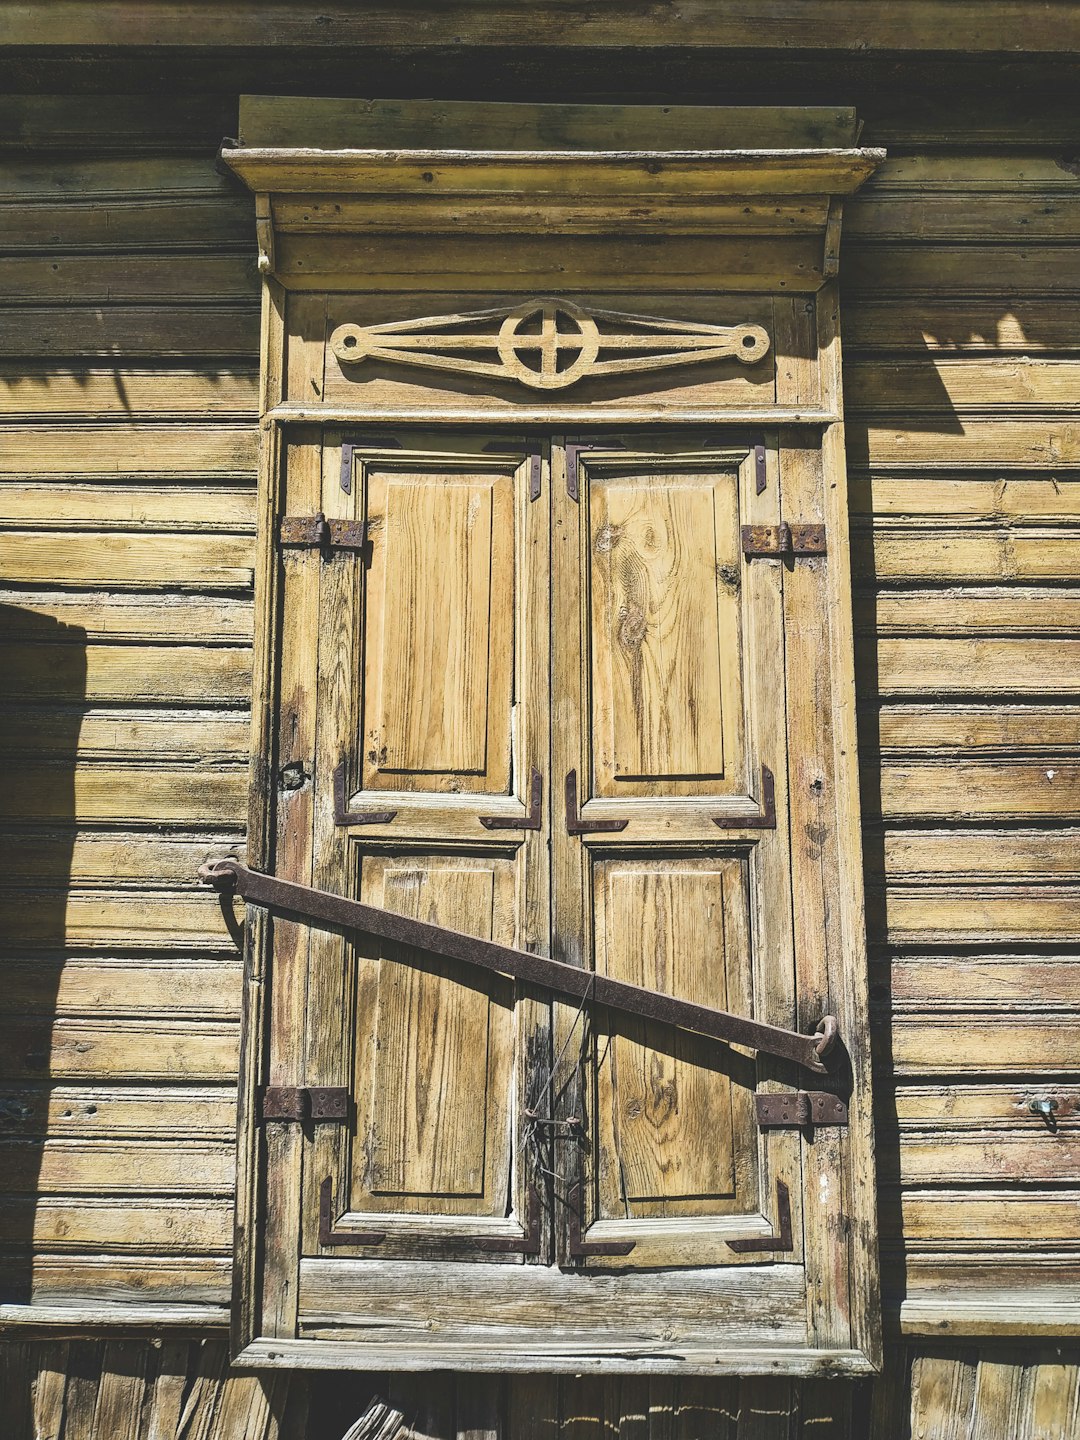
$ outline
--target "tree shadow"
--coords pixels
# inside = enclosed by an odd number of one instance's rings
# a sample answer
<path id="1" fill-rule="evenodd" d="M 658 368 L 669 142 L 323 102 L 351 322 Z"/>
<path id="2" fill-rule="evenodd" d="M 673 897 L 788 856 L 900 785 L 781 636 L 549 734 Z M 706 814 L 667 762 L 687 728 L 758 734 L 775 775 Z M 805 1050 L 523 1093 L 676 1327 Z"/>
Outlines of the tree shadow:
<path id="1" fill-rule="evenodd" d="M 0 751 L 5 757 L 7 778 L 0 795 L 0 973 L 3 1045 L 0 1049 L 0 1132 L 8 1158 L 0 1182 L 0 1303 L 26 1304 L 32 1300 L 34 1247 L 44 1146 L 57 1108 L 52 1077 L 53 1031 L 65 955 L 68 898 L 76 833 L 75 769 L 80 729 L 86 706 L 86 632 L 43 611 L 0 604 L 0 651 L 8 687 L 0 706 Z"/>

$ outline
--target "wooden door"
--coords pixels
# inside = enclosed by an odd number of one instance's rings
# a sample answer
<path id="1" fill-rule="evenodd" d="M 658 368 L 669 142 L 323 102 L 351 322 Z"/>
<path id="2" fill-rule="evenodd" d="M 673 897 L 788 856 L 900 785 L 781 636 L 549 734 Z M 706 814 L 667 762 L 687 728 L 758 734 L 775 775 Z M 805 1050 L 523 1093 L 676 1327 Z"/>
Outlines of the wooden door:
<path id="1" fill-rule="evenodd" d="M 276 873 L 377 906 L 788 1029 L 812 1029 L 825 994 L 800 995 L 789 812 L 789 639 L 815 622 L 792 611 L 789 563 L 744 555 L 743 526 L 780 526 L 788 451 L 773 437 L 682 431 L 599 435 L 407 432 L 297 434 L 285 455 L 284 510 L 352 523 L 353 548 L 281 548 Z M 784 1370 L 807 1369 L 809 1351 L 865 1369 L 847 1303 L 848 1240 L 823 1241 L 844 1199 L 823 1203 L 818 1171 L 842 1165 L 834 1142 L 811 1164 L 806 1134 L 757 1128 L 754 1092 L 806 1084 L 792 1063 L 559 997 L 428 954 L 278 918 L 271 955 L 266 1078 L 271 1085 L 338 1086 L 350 1096 L 346 1123 L 266 1126 L 265 1246 L 255 1359 L 286 1358 L 308 1342 L 334 1347 L 324 1363 L 427 1368 L 618 1368 L 627 1355 L 661 1356 L 661 1369 L 741 1369 L 766 1348 Z M 803 485 L 821 478 L 804 453 L 791 466 Z"/>
<path id="2" fill-rule="evenodd" d="M 787 829 L 774 820 L 787 792 L 783 656 L 782 566 L 745 563 L 740 527 L 780 520 L 776 452 L 762 487 L 758 446 L 689 434 L 570 442 L 556 451 L 552 488 L 555 708 L 566 719 L 552 731 L 555 775 L 573 775 L 579 830 L 561 814 L 553 821 L 554 939 L 559 957 L 627 981 L 790 1028 L 796 1024 Z M 594 1254 L 588 1263 L 621 1268 L 740 1264 L 727 1241 L 767 1236 L 776 1223 L 776 1183 L 798 1191 L 798 1153 L 789 1136 L 762 1141 L 753 1114 L 753 1089 L 770 1068 L 748 1052 L 600 1011 L 590 1018 L 582 1085 L 572 1105 L 588 1122 L 580 1143 L 561 1143 L 560 1173 L 578 1182 L 584 1243 L 632 1246 L 625 1255 Z M 558 1006 L 558 1048 L 584 1029 L 584 1018 Z"/>

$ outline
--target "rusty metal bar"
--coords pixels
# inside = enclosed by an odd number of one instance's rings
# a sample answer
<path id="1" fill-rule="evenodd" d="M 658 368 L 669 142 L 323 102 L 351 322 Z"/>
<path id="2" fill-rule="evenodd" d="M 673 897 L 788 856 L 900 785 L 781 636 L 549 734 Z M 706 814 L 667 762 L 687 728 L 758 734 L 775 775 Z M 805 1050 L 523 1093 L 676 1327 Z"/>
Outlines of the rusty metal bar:
<path id="1" fill-rule="evenodd" d="M 357 930 L 390 942 L 450 958 L 544 988 L 569 997 L 729 1043 L 738 1044 L 787 1059 L 818 1074 L 828 1073 L 823 1058 L 836 1043 L 837 1027 L 834 1016 L 823 1017 L 818 1034 L 805 1035 L 641 987 L 565 963 L 407 917 L 327 892 L 268 876 L 228 857 L 202 866 L 199 877 L 220 889 L 234 889 L 245 899 L 271 909 L 330 926 Z"/>

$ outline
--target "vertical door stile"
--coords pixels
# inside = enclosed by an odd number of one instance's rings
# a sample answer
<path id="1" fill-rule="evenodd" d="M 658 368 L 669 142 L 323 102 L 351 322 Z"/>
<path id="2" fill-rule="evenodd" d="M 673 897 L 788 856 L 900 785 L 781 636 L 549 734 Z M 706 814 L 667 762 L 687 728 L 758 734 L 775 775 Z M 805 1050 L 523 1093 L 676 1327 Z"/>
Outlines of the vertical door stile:
<path id="1" fill-rule="evenodd" d="M 315 745 L 321 569 L 313 551 L 279 551 L 281 581 L 278 724 L 268 782 L 274 795 L 273 863 L 278 876 L 309 885 L 313 879 L 314 811 L 311 775 Z M 263 1333 L 273 1336 L 294 1334 L 297 1316 L 297 1277 L 302 1217 L 304 1145 L 298 1126 L 271 1122 L 265 1126 L 267 1189 L 264 1206 Z M 275 916 L 272 922 L 273 954 L 270 977 L 267 1084 L 294 1087 L 303 1083 L 308 959 L 313 931 L 304 923 Z M 312 429 L 294 435 L 283 449 L 282 512 L 314 513 L 321 497 L 321 449 L 318 432 Z M 300 785 L 282 785 L 286 773 L 302 777 Z"/>
<path id="2" fill-rule="evenodd" d="M 580 838 L 568 836 L 565 803 L 567 775 L 574 769 L 583 783 L 588 781 L 588 757 L 583 712 L 582 606 L 583 540 L 579 515 L 580 500 L 571 495 L 566 437 L 558 434 L 552 438 L 550 495 L 552 575 L 550 608 L 552 680 L 551 766 L 552 780 L 550 788 L 552 901 L 551 906 L 552 955 L 558 960 L 588 969 L 590 951 L 589 922 L 584 901 L 587 859 Z M 559 1263 L 567 1263 L 571 1245 L 570 1198 L 580 1195 L 586 1169 L 583 1137 L 592 1100 L 579 1057 L 585 1053 L 591 1017 L 586 1008 L 556 997 L 553 1002 L 552 1040 L 553 1058 L 549 1086 L 551 1100 L 554 1206 L 554 1247 Z"/>
<path id="3" fill-rule="evenodd" d="M 360 631 L 360 611 L 363 604 L 363 553 L 341 552 L 320 564 L 321 593 L 318 635 L 313 641 L 319 658 L 313 779 L 315 806 L 313 884 L 338 894 L 353 894 L 352 855 L 335 823 L 334 772 L 348 752 L 356 726 L 357 703 L 355 637 Z M 342 1024 L 353 1008 L 354 945 L 336 932 L 315 928 L 311 937 L 306 1013 L 305 1084 L 350 1087 L 353 1038 Z M 335 1215 L 345 1208 L 345 1131 L 342 1125 L 313 1126 L 308 1153 L 309 1178 L 305 1186 L 303 1249 L 306 1254 L 317 1250 L 320 1215 L 312 1196 L 328 1180 Z M 322 453 L 320 510 L 328 520 L 364 519 L 367 493 L 356 462 L 349 494 L 341 488 L 339 436 L 325 435 Z"/>
<path id="4" fill-rule="evenodd" d="M 790 578 L 782 561 L 747 561 L 742 566 L 749 601 L 760 620 L 751 630 L 746 667 L 759 762 L 773 771 L 777 824 L 751 854 L 754 944 L 754 1014 L 770 1023 L 793 1026 L 797 1015 L 788 811 L 790 783 L 785 711 L 789 698 L 789 673 L 784 608 L 785 588 Z M 777 1228 L 777 1186 L 784 1183 L 790 1197 L 794 1258 L 802 1259 L 802 1135 L 796 1130 L 761 1131 L 758 1142 L 761 1154 L 760 1207 Z M 748 475 L 742 489 L 749 523 L 775 525 L 781 520 L 788 456 L 772 433 L 766 436 L 766 486 L 760 493 Z M 787 1090 L 805 1085 L 797 1068 L 761 1054 L 756 1061 L 761 1091 L 767 1091 L 771 1080 Z"/>

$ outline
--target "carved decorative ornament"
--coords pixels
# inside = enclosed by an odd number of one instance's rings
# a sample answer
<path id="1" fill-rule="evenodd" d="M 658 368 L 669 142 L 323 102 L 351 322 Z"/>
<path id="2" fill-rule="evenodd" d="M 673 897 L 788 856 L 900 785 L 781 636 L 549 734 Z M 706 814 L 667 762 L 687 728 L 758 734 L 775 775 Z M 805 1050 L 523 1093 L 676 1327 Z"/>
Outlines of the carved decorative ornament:
<path id="1" fill-rule="evenodd" d="M 600 310 L 587 311 L 567 300 L 531 299 L 513 308 L 498 308 L 368 326 L 342 324 L 330 336 L 331 350 L 346 366 L 374 359 L 517 382 L 539 390 L 563 389 L 583 379 L 662 369 L 732 357 L 747 365 L 758 361 L 769 351 L 769 335 L 757 324 L 722 326 Z"/>

